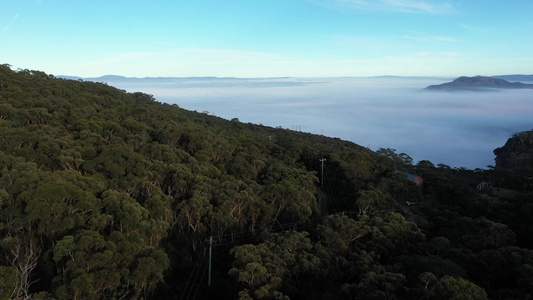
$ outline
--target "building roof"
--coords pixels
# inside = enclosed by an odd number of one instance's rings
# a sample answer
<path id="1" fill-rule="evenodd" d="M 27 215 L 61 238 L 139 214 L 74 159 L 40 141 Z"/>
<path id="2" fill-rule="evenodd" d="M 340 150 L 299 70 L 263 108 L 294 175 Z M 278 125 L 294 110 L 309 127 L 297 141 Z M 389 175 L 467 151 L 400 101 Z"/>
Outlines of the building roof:
<path id="1" fill-rule="evenodd" d="M 414 181 L 423 181 L 423 178 L 415 174 L 410 173 L 398 170 L 397 170 L 393 172 L 397 174 L 402 174 L 406 176 L 407 180 Z"/>

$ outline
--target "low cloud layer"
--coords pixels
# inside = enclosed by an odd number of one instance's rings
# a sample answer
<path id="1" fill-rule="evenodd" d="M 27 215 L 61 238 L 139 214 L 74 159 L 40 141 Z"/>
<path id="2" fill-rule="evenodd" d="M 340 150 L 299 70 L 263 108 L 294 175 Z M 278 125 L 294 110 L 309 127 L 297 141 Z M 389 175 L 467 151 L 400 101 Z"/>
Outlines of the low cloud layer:
<path id="1" fill-rule="evenodd" d="M 184 79 L 178 84 L 160 82 L 156 80 L 135 83 L 126 81 L 107 83 L 131 91 L 141 91 L 154 95 L 158 101 L 177 104 L 184 109 L 202 111 L 228 119 L 237 118 L 242 122 L 246 122 L 293 129 L 345 139 L 375 150 L 379 148 L 394 148 L 399 153 L 404 152 L 412 156 L 415 161 L 430 160 L 435 164 L 442 163 L 453 167 L 484 168 L 494 164 L 493 149 L 502 146 L 513 133 L 533 129 L 533 106 L 531 102 L 533 91 L 508 90 L 494 92 L 438 93 L 421 91 L 424 86 L 446 82 L 450 78 L 424 78 L 378 77 L 374 78 L 324 78 L 302 79 L 290 78 L 268 79 L 220 79 L 212 78 L 208 81 L 196 79 Z"/>

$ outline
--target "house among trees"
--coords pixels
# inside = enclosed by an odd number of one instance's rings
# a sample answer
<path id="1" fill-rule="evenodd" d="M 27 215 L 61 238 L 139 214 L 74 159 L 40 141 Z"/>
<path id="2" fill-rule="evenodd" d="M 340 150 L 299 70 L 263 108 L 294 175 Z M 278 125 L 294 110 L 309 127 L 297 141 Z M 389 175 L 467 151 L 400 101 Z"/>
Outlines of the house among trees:
<path id="1" fill-rule="evenodd" d="M 479 183 L 478 183 L 476 187 L 476 189 L 480 192 L 484 191 L 489 190 L 490 186 L 488 182 L 484 181 L 483 181 Z"/>
<path id="2" fill-rule="evenodd" d="M 410 173 L 398 170 L 397 169 L 394 173 L 402 175 L 408 180 L 413 182 L 418 186 L 422 186 L 424 181 L 423 178 L 417 175 Z"/>
<path id="3" fill-rule="evenodd" d="M 476 177 L 472 177 L 470 178 L 464 178 L 464 179 L 471 187 L 475 187 L 478 193 L 483 193 L 492 191 L 492 184 L 481 178 Z"/>

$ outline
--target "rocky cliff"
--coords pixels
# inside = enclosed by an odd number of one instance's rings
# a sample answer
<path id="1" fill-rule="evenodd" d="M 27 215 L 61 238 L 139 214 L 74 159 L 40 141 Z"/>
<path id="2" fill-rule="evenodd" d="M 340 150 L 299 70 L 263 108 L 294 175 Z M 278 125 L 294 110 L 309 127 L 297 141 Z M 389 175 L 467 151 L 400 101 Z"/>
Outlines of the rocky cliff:
<path id="1" fill-rule="evenodd" d="M 517 170 L 527 170 L 525 169 L 533 170 L 533 130 L 515 134 L 513 137 L 509 138 L 505 145 L 494 150 L 496 167 Z"/>

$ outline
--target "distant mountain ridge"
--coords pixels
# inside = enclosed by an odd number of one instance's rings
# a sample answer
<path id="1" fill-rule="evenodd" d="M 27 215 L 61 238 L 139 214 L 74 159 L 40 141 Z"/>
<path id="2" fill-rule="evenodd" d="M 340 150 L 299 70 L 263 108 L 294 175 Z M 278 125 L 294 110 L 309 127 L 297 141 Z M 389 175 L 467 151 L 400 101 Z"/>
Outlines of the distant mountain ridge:
<path id="1" fill-rule="evenodd" d="M 159 77 L 130 77 L 119 75 L 105 75 L 97 77 L 84 77 L 64 75 L 60 75 L 55 77 L 72 80 L 82 80 L 87 81 L 100 82 L 108 80 L 112 80 L 133 81 L 144 81 L 151 80 L 166 81 L 164 80 L 171 81 L 198 80 L 241 80 L 245 81 L 254 80 L 279 80 L 290 79 L 293 77 L 259 77 L 255 78 L 235 77 L 226 77 L 204 76 L 168 77 L 163 76 Z"/>
<path id="2" fill-rule="evenodd" d="M 515 75 L 504 75 L 492 76 L 490 77 L 506 80 L 512 82 L 533 82 L 533 75 L 513 74 Z"/>
<path id="3" fill-rule="evenodd" d="M 437 85 L 431 85 L 425 88 L 425 90 L 438 91 L 454 91 L 469 90 L 498 89 L 533 89 L 533 84 L 528 84 L 520 82 L 510 82 L 504 79 L 499 78 L 495 77 L 477 76 L 471 77 L 463 76 L 458 78 L 453 81 Z M 508 75 L 511 76 L 526 76 L 522 78 L 529 78 L 529 75 Z M 508 76 L 506 76 L 499 76 L 504 78 Z"/>
<path id="4" fill-rule="evenodd" d="M 129 85 L 133 85 L 137 87 L 141 85 L 151 85 L 158 84 L 166 87 L 183 88 L 227 87 L 257 87 L 261 88 L 276 87 L 285 87 L 300 86 L 326 83 L 323 81 L 314 81 L 289 77 L 275 77 L 253 78 L 225 77 L 136 77 L 128 77 L 117 75 L 108 75 L 97 77 L 81 77 L 60 75 L 59 78 L 94 82 L 106 83 L 114 86 L 121 87 Z"/>

